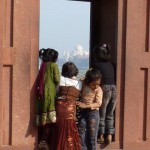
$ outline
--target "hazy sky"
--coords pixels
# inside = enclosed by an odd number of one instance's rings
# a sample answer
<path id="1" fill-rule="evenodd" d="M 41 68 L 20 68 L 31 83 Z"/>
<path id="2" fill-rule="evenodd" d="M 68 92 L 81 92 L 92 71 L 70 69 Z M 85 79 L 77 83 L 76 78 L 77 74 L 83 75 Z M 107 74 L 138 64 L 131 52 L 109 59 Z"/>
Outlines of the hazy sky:
<path id="1" fill-rule="evenodd" d="M 47 47 L 56 49 L 57 50 L 61 53 L 66 50 L 75 50 L 75 48 L 79 43 L 83 48 L 85 50 L 89 50 L 89 39 L 90 19 L 90 3 L 88 2 L 80 2 L 65 0 L 40 0 L 40 48 L 47 48 Z"/>

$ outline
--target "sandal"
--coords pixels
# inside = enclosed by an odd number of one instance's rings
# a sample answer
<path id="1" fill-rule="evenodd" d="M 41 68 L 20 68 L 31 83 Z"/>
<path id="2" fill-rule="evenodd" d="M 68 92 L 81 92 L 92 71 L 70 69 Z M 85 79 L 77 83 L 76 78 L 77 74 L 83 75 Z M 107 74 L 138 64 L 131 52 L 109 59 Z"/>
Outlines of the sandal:
<path id="1" fill-rule="evenodd" d="M 104 137 L 102 133 L 99 137 L 98 142 L 99 144 L 103 144 L 104 142 Z"/>
<path id="2" fill-rule="evenodd" d="M 49 147 L 46 141 L 40 141 L 39 146 L 38 144 L 39 150 L 49 150 Z"/>

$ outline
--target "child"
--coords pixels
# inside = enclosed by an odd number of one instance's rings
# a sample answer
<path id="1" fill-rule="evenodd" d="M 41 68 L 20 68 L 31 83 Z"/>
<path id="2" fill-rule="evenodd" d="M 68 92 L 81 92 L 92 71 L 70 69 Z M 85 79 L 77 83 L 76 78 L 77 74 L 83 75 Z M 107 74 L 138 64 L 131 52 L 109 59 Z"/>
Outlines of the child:
<path id="1" fill-rule="evenodd" d="M 74 63 L 70 62 L 68 62 L 64 64 L 62 68 L 62 72 L 60 82 L 58 96 L 56 103 L 56 113 L 57 117 L 56 124 L 56 129 L 55 150 L 81 150 L 81 145 L 79 136 L 76 124 L 76 101 L 80 94 L 80 91 L 82 87 L 82 82 L 75 79 L 78 73 L 78 70 Z"/>
<path id="2" fill-rule="evenodd" d="M 79 133 L 81 138 L 82 150 L 96 150 L 97 148 L 97 137 L 99 122 L 99 107 L 101 106 L 102 100 L 102 91 L 100 87 L 101 75 L 99 71 L 95 69 L 92 69 L 88 70 L 85 76 L 85 78 L 83 82 L 83 86 L 81 94 L 81 102 L 78 102 L 77 104 L 81 109 L 80 115 L 81 115 L 79 119 L 78 126 Z"/>
<path id="3" fill-rule="evenodd" d="M 110 61 L 110 51 L 111 49 L 109 44 L 102 44 L 100 47 L 98 44 L 94 50 L 96 60 L 95 64 L 95 68 L 97 68 L 102 74 L 102 84 L 103 96 L 102 105 L 100 109 L 100 116 L 99 135 L 99 143 L 105 143 L 103 142 L 110 143 L 112 142 L 112 135 L 113 135 L 115 131 L 114 124 L 114 112 L 116 105 L 116 93 L 115 76 L 115 72 L 113 64 Z M 104 133 L 106 136 L 106 142 L 104 139 Z"/>
<path id="4" fill-rule="evenodd" d="M 47 48 L 49 49 L 41 49 L 39 52 L 39 56 L 42 61 L 39 72 L 38 77 L 38 97 L 39 97 L 37 105 L 37 112 L 35 125 L 40 126 L 42 126 L 42 134 L 41 141 L 39 145 L 40 150 L 41 149 L 46 148 L 44 149 L 49 149 L 47 143 L 49 139 L 50 129 L 51 124 L 56 122 L 55 102 L 56 92 L 56 87 L 59 82 L 60 78 L 58 66 L 56 63 L 58 56 L 58 52 L 53 49 Z"/>

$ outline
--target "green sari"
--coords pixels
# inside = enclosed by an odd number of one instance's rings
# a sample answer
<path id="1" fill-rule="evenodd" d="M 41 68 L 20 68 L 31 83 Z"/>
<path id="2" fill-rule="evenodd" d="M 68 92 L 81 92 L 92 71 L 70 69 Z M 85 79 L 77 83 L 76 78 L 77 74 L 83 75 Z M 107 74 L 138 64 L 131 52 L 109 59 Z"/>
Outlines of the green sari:
<path id="1" fill-rule="evenodd" d="M 46 65 L 44 76 L 44 93 L 43 98 L 39 97 L 37 101 L 36 108 L 36 116 L 35 125 L 39 126 L 42 125 L 42 126 L 47 124 L 50 123 L 54 123 L 56 120 L 55 103 L 56 91 L 56 87 L 60 80 L 60 76 L 58 66 L 56 63 L 52 62 L 47 62 Z"/>

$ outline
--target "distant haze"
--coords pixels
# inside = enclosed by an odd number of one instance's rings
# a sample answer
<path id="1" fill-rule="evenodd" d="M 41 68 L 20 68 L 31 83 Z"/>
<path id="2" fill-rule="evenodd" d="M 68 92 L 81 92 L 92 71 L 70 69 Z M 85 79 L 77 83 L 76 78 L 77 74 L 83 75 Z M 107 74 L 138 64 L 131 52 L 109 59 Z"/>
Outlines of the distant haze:
<path id="1" fill-rule="evenodd" d="M 77 67 L 81 70 L 87 70 L 89 65 L 89 52 L 84 50 L 83 49 L 81 45 L 78 45 L 75 49 L 74 51 L 64 51 L 64 54 L 63 55 L 59 57 L 58 62 L 58 63 L 61 68 L 62 64 L 63 64 L 67 61 L 71 61 L 75 63 Z"/>
<path id="2" fill-rule="evenodd" d="M 80 59 L 83 55 L 83 57 L 88 56 L 89 46 L 89 40 L 90 20 L 90 3 L 88 2 L 80 2 L 64 0 L 40 0 L 40 48 L 51 48 L 55 49 L 61 54 L 59 55 L 60 59 L 63 59 L 66 52 L 67 55 L 68 51 L 71 57 L 80 56 Z M 77 46 L 81 46 L 82 47 L 82 51 L 76 51 Z M 74 54 L 71 53 L 74 52 Z"/>

